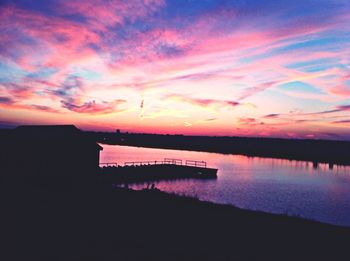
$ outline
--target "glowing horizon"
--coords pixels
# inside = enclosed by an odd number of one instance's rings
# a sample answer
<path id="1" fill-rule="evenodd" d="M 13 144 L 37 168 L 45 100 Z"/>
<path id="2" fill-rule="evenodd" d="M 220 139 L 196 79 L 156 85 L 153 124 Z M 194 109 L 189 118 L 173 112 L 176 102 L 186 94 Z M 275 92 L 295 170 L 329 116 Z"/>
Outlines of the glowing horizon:
<path id="1" fill-rule="evenodd" d="M 184 0 L 78 1 L 5 1 L 0 7 L 0 126 L 27 124 L 74 124 L 82 129 L 111 131 L 117 129 L 133 132 L 208 135 L 225 135 L 302 138 L 350 139 L 350 2 L 346 0 L 320 1 L 230 1 L 218 0 L 188 1 Z"/>

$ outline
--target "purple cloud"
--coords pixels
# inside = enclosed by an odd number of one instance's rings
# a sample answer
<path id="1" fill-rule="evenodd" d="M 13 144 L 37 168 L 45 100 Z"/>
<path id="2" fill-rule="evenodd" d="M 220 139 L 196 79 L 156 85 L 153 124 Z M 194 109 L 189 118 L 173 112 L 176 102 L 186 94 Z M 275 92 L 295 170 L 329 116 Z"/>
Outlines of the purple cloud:
<path id="1" fill-rule="evenodd" d="M 273 113 L 275 114 L 269 114 L 262 117 L 264 118 L 276 118 L 280 116 L 280 114 L 279 114 Z"/>
<path id="2" fill-rule="evenodd" d="M 96 114 L 106 114 L 120 112 L 125 110 L 119 107 L 127 102 L 124 100 L 119 99 L 112 102 L 105 102 L 97 103 L 93 101 L 86 102 L 80 105 L 78 104 L 72 103 L 62 100 L 61 103 L 63 108 L 79 113 Z"/>
<path id="3" fill-rule="evenodd" d="M 8 97 L 4 97 L 0 96 L 0 104 L 9 105 L 10 105 L 14 103 L 14 100 L 12 98 Z"/>

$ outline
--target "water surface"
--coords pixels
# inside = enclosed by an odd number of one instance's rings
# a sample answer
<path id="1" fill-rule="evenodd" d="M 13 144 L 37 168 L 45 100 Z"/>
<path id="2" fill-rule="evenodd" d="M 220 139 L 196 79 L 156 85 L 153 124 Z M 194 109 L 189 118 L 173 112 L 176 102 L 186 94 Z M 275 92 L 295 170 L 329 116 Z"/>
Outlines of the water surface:
<path id="1" fill-rule="evenodd" d="M 198 197 L 199 199 L 218 203 L 229 204 L 246 209 L 259 210 L 267 212 L 301 216 L 307 218 L 334 224 L 350 226 L 350 167 L 322 164 L 315 166 L 308 162 L 252 157 L 237 155 L 228 155 L 213 153 L 172 150 L 143 148 L 123 146 L 103 145 L 100 162 L 116 162 L 120 165 L 127 161 L 161 160 L 165 157 L 192 160 L 203 160 L 207 162 L 209 167 L 219 168 L 217 180 L 187 180 L 165 181 L 155 182 L 157 188 L 167 192 L 173 192 L 179 194 Z M 143 188 L 145 184 L 136 184 L 134 188 Z"/>

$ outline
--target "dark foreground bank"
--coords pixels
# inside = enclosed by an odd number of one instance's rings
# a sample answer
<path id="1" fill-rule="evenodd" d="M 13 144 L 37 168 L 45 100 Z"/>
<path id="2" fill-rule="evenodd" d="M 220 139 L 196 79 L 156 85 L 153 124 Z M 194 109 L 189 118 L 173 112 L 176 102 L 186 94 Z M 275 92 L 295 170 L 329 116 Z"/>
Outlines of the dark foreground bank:
<path id="1" fill-rule="evenodd" d="M 170 135 L 146 134 L 113 133 L 103 132 L 86 132 L 86 134 L 97 142 L 114 145 L 121 145 L 145 147 L 156 148 L 184 150 L 211 152 L 230 154 L 238 154 L 250 156 L 264 157 L 308 161 L 312 162 L 316 165 L 318 163 L 329 163 L 332 167 L 333 164 L 346 165 L 350 165 L 350 157 L 347 156 L 350 149 L 350 141 L 295 139 L 261 138 L 239 137 L 221 137 Z"/>
<path id="2" fill-rule="evenodd" d="M 328 225 L 296 218 L 243 210 L 230 206 L 217 205 L 196 200 L 167 194 L 155 190 L 139 191 L 101 187 L 54 187 L 41 188 L 19 185 L 15 188 L 1 187 L 2 220 L 1 225 L 1 260 L 319 260 L 349 260 L 348 246 L 350 238 L 350 229 Z"/>

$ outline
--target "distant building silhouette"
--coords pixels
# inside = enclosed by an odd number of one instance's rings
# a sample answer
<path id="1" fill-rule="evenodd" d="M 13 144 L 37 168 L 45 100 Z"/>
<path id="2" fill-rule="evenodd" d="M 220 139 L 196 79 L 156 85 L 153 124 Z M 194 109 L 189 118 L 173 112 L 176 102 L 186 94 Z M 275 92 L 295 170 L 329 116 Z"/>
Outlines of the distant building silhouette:
<path id="1" fill-rule="evenodd" d="M 90 139 L 80 130 L 73 125 L 29 125 L 27 126 L 20 126 L 3 134 L 0 139 L 1 151 L 0 166 L 1 177 L 29 182 L 36 182 L 77 181 L 82 182 L 87 181 L 94 177 L 97 173 L 99 165 L 99 154 L 102 149 L 96 142 Z"/>

